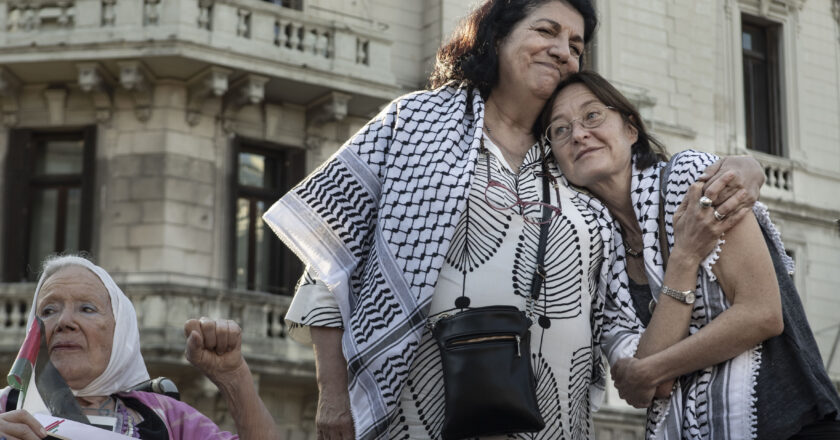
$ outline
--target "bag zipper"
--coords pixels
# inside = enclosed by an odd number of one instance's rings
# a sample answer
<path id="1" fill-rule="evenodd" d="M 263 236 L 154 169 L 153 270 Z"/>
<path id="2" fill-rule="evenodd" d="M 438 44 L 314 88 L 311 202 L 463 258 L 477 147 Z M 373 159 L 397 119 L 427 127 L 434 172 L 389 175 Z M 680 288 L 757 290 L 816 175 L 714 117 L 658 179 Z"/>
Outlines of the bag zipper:
<path id="1" fill-rule="evenodd" d="M 466 339 L 455 340 L 450 342 L 449 345 L 451 347 L 495 341 L 503 341 L 516 340 L 517 357 L 521 357 L 521 337 L 518 335 L 496 335 L 494 336 L 483 336 Z"/>
<path id="2" fill-rule="evenodd" d="M 490 306 L 488 307 L 484 307 L 464 310 L 456 313 L 444 312 L 435 315 L 431 317 L 426 319 L 425 327 L 430 330 L 434 330 L 434 329 L 438 322 L 444 319 L 459 315 L 472 313 L 477 312 L 481 312 L 484 310 L 495 308 L 502 309 L 507 309 L 509 306 Z"/>

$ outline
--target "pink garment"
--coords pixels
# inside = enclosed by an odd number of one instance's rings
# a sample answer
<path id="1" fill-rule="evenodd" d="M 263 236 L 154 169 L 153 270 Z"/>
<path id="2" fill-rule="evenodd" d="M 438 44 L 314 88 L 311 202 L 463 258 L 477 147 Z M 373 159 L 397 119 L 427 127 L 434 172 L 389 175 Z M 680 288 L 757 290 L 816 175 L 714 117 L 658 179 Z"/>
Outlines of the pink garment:
<path id="1" fill-rule="evenodd" d="M 222 430 L 210 419 L 189 405 L 164 395 L 145 392 L 134 391 L 127 393 L 120 393 L 119 396 L 135 398 L 154 411 L 163 420 L 169 433 L 170 440 L 238 440 L 240 436 Z"/>
<path id="2" fill-rule="evenodd" d="M 168 432 L 170 440 L 238 440 L 239 436 L 222 430 L 210 419 L 189 405 L 164 395 L 145 392 L 134 391 L 126 393 L 119 393 L 118 397 L 130 397 L 138 400 L 156 413 L 164 423 Z M 0 413 L 7 412 L 6 405 L 10 387 L 6 387 L 0 391 Z"/>
<path id="3" fill-rule="evenodd" d="M 12 388 L 7 386 L 1 390 L 0 391 L 0 413 L 8 412 L 7 411 L 6 406 L 8 397 L 11 389 Z"/>

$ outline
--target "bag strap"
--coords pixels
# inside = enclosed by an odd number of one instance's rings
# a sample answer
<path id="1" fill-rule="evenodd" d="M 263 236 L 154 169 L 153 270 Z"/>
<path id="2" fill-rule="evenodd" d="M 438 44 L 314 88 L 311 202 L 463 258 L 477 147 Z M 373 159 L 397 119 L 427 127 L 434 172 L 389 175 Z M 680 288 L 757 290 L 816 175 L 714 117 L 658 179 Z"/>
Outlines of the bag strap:
<path id="1" fill-rule="evenodd" d="M 550 219 L 552 214 L 549 208 L 543 207 L 543 222 L 540 226 L 540 233 L 537 251 L 537 260 L 532 280 L 528 305 L 528 311 L 529 317 L 533 315 L 533 310 L 534 304 L 538 298 L 541 289 L 545 282 L 546 276 L 546 272 L 544 267 L 545 253 L 547 242 Z M 547 204 L 551 204 L 550 195 L 550 185 L 557 183 L 551 182 L 545 160 L 543 158 L 542 165 L 543 183 L 542 187 L 543 191 L 543 202 Z"/>
<path id="2" fill-rule="evenodd" d="M 658 221 L 659 225 L 659 234 L 660 250 L 662 254 L 663 264 L 663 272 L 667 267 L 667 263 L 670 253 L 670 249 L 667 240 L 667 231 L 665 227 L 665 213 L 664 208 L 666 201 L 665 195 L 667 188 L 667 183 L 674 160 L 676 156 L 672 156 L 665 166 L 660 168 L 660 196 Z"/>

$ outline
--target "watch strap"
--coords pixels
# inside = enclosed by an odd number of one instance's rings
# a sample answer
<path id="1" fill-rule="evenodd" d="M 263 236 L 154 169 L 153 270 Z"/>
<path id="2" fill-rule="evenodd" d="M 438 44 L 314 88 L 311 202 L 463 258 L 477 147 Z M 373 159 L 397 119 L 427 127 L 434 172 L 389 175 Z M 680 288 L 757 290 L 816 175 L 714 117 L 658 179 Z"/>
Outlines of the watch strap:
<path id="1" fill-rule="evenodd" d="M 671 297 L 685 304 L 694 304 L 694 290 L 681 291 L 673 289 L 667 286 L 663 285 L 661 289 L 660 293 Z"/>

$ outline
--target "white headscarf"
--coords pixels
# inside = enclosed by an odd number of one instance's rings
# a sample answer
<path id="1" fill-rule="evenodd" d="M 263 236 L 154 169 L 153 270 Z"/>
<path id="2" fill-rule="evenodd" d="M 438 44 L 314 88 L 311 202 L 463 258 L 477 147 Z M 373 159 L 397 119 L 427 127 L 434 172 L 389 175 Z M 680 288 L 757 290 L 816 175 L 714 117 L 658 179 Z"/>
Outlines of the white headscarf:
<path id="1" fill-rule="evenodd" d="M 73 394 L 80 397 L 91 396 L 108 396 L 150 379 L 140 349 L 139 333 L 135 309 L 130 301 L 105 270 L 84 258 L 76 256 L 60 256 L 46 261 L 35 292 L 27 323 L 29 329 L 35 317 L 38 294 L 45 280 L 62 268 L 70 266 L 78 266 L 86 268 L 98 276 L 109 293 L 115 324 L 110 360 L 104 372 L 82 389 L 72 389 Z"/>

